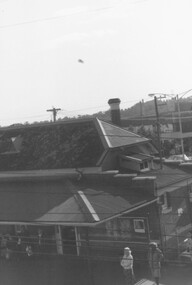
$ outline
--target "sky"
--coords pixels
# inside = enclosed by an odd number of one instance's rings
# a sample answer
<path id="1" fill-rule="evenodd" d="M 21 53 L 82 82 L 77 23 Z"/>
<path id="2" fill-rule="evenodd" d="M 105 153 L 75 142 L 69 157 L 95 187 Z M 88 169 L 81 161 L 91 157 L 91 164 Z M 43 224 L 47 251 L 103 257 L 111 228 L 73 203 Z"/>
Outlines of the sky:
<path id="1" fill-rule="evenodd" d="M 154 93 L 179 94 L 192 88 L 192 79 L 191 75 L 192 65 L 192 19 L 191 15 L 192 7 L 192 0 L 36 0 L 0 0 L 0 125 L 3 126 L 12 124 L 48 120 L 52 119 L 52 113 L 46 111 L 54 107 L 62 109 L 57 113 L 57 118 L 86 114 L 90 114 L 109 109 L 108 100 L 112 98 L 120 98 L 122 109 L 128 108 L 142 100 L 146 101 L 151 100 L 147 94 Z M 192 96 L 192 91 L 187 94 Z"/>

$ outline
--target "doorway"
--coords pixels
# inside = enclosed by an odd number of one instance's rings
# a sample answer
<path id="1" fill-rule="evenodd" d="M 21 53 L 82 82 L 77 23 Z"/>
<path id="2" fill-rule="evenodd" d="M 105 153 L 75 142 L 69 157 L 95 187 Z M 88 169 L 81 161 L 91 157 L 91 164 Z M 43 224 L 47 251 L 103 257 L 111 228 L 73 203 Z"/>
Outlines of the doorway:
<path id="1" fill-rule="evenodd" d="M 62 246 L 63 244 L 63 254 L 68 254 L 73 255 L 73 254 L 77 255 L 76 238 L 76 236 L 75 227 L 67 226 L 61 226 Z"/>

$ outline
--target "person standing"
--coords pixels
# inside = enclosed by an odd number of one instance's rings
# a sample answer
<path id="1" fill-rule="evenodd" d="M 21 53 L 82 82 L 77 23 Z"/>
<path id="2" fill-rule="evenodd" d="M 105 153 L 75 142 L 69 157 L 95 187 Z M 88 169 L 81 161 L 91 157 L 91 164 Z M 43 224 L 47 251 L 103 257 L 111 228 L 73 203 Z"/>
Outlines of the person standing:
<path id="1" fill-rule="evenodd" d="M 159 285 L 159 280 L 161 276 L 161 262 L 163 258 L 163 256 L 162 252 L 158 247 L 157 243 L 153 242 L 152 241 L 149 245 L 148 261 L 152 276 L 154 278 L 155 282 L 156 285 Z"/>
<path id="2" fill-rule="evenodd" d="M 121 265 L 123 268 L 124 273 L 126 281 L 126 282 L 128 285 L 132 285 L 134 284 L 134 280 L 133 265 L 133 257 L 131 253 L 131 251 L 129 247 L 125 247 L 124 250 L 124 254 L 121 260 Z"/>

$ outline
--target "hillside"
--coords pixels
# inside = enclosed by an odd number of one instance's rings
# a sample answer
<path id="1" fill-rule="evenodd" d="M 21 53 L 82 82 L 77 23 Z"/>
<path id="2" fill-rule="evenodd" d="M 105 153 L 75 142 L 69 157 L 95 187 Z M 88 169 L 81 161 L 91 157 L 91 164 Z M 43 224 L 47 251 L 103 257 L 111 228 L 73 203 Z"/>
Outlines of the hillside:
<path id="1" fill-rule="evenodd" d="M 155 115 L 155 107 L 154 100 L 149 100 L 151 101 L 144 102 L 142 103 L 140 102 L 127 109 L 121 109 L 121 117 L 124 118 L 136 117 L 145 116 L 150 116 Z M 158 110 L 160 115 L 176 112 L 177 112 L 178 108 L 177 102 L 174 98 L 170 100 L 158 100 Z M 191 98 L 187 98 L 185 99 L 181 99 L 179 100 L 180 110 L 182 112 L 187 111 L 191 111 L 192 109 L 192 100 Z M 110 111 L 108 110 L 109 111 L 95 113 L 91 115 L 84 115 L 78 116 L 79 118 L 96 117 L 97 117 L 104 120 L 110 120 Z M 65 117 L 64 120 L 69 118 Z"/>

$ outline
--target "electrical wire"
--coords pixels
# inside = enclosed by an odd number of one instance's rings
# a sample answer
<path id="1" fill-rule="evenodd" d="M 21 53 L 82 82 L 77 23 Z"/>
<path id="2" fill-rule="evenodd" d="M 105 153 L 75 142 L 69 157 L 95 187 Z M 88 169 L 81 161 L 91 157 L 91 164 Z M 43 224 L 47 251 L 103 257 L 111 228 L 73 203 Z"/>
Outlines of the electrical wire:
<path id="1" fill-rule="evenodd" d="M 35 212 L 30 212 L 30 215 L 36 215 L 37 218 L 36 219 L 36 220 L 32 220 L 20 219 L 17 223 L 21 222 L 22 223 L 26 223 L 30 224 L 31 223 L 36 224 L 43 223 L 43 221 L 41 221 L 41 217 L 39 217 L 39 221 L 37 220 L 38 218 L 37 215 L 55 216 L 65 216 L 65 217 L 73 215 L 80 216 L 84 214 L 85 213 L 73 212 L 73 211 L 68 213 L 64 212 L 47 212 L 33 211 Z M 125 208 L 123 211 L 122 208 L 120 212 L 97 212 L 97 215 L 101 215 L 101 216 L 105 215 L 108 216 L 103 218 L 104 219 L 103 223 L 105 223 L 105 219 L 108 218 L 114 218 L 112 217 L 116 214 L 126 215 L 123 213 L 127 211 L 130 209 Z M 169 216 L 167 217 L 166 215 L 167 220 L 169 218 L 177 217 L 178 219 L 182 217 L 189 217 L 189 214 L 188 214 L 184 212 L 180 214 L 179 215 L 177 210 L 175 213 L 169 213 Z M 61 223 L 66 223 L 66 221 L 66 220 L 57 219 L 55 220 L 50 219 L 52 220 L 45 219 L 46 223 L 50 223 L 51 224 L 56 222 Z M 13 221 L 17 220 L 16 215 L 21 212 L 18 212 L 20 211 L 14 212 L 11 211 L 8 213 L 12 215 Z M 134 218 L 135 220 L 139 219 L 144 219 L 144 220 L 149 217 L 142 217 L 138 216 L 140 217 Z M 3 212 L 1 212 L 2 217 L 3 216 L 7 216 L 7 213 Z M 0 225 L 1 223 L 1 222 L 5 222 L 8 221 L 1 218 L 0 221 Z M 93 215 L 96 213 L 94 212 L 89 211 L 88 213 L 91 215 Z M 166 225 L 170 225 L 174 223 L 171 222 L 167 222 L 166 220 Z M 129 217 L 125 217 L 129 220 L 131 217 L 130 215 Z M 70 226 L 70 223 L 72 222 L 68 221 L 67 222 Z M 121 216 L 122 220 L 126 218 Z M 156 224 L 156 222 L 154 222 L 150 224 Z M 82 223 L 80 222 L 76 222 L 80 224 Z M 92 223 L 93 225 L 95 224 L 93 223 Z M 102 223 L 102 218 L 101 220 Z"/>
<path id="2" fill-rule="evenodd" d="M 89 242 L 105 243 L 109 243 L 111 248 L 114 245 L 110 245 L 112 242 L 115 243 L 122 243 L 127 242 L 137 244 L 141 242 L 141 243 L 148 244 L 147 238 L 148 240 L 147 234 L 144 238 L 142 233 L 141 235 L 143 239 L 139 239 L 140 241 L 136 241 L 130 240 L 128 236 L 123 236 L 120 240 L 120 235 L 125 234 L 130 234 L 130 231 L 126 230 L 119 230 L 112 228 L 106 227 L 108 228 L 95 227 L 97 228 L 89 228 Z M 38 245 L 39 243 L 39 238 L 37 232 L 35 236 L 34 232 L 33 232 L 30 237 L 29 233 L 28 235 L 21 234 L 17 235 L 5 234 L 4 236 L 8 238 L 10 242 L 16 242 L 20 237 L 22 241 L 22 242 L 28 244 L 29 240 L 34 242 L 33 243 Z M 60 238 L 46 237 L 43 235 L 40 239 L 44 244 L 57 241 L 62 242 L 75 242 L 74 239 L 67 238 Z M 186 234 L 183 233 L 179 234 L 175 231 L 174 233 L 162 233 L 162 238 L 179 238 L 186 239 Z M 37 225 L 39 226 L 34 225 L 28 227 L 33 228 L 38 228 L 45 229 L 42 231 L 46 234 L 46 228 L 47 226 Z M 87 240 L 84 238 L 80 238 L 76 241 L 77 243 L 86 242 L 87 244 Z M 54 229 L 54 225 L 50 226 L 49 225 L 48 228 L 52 227 L 52 229 Z M 83 229 L 81 234 L 85 235 L 85 231 L 84 233 Z M 108 239 L 112 237 L 115 239 L 111 240 Z M 99 236 L 100 240 L 95 238 Z M 105 236 L 108 231 L 109 235 Z M 0 234 L 0 238 L 4 235 Z M 172 225 L 175 223 L 168 223 Z M 101 229 L 101 233 L 100 234 L 99 229 Z M 97 232 L 96 236 L 93 234 Z M 65 229 L 68 226 L 64 226 Z M 107 238 L 103 239 L 104 235 L 105 237 Z M 62 231 L 62 227 L 61 225 L 61 229 Z M 103 236 L 102 238 L 100 237 Z M 107 248 L 109 247 L 108 245 Z"/>
<path id="3" fill-rule="evenodd" d="M 125 244 L 129 244 L 135 255 L 134 260 L 137 261 L 146 261 L 146 257 L 142 254 L 147 252 L 146 251 L 148 246 L 148 241 L 144 241 L 140 246 L 147 246 L 144 248 L 140 248 L 137 242 L 131 241 L 127 239 L 122 240 L 116 238 L 116 240 L 94 240 L 90 235 L 89 240 L 84 239 L 80 239 L 76 241 L 74 239 L 52 238 L 54 237 L 49 238 L 43 237 L 39 239 L 38 235 L 34 235 L 34 232 L 32 235 L 26 234 L 28 235 L 4 235 L 10 240 L 7 240 L 9 247 L 13 249 L 12 254 L 17 254 L 23 256 L 26 252 L 23 247 L 28 245 L 32 246 L 33 254 L 37 256 L 43 255 L 50 256 L 57 256 L 56 249 L 57 244 L 63 244 L 64 248 L 63 247 L 64 252 L 63 257 L 72 257 L 77 258 L 77 255 L 71 253 L 65 254 L 65 246 L 70 252 L 70 248 L 76 250 L 77 246 L 83 250 L 88 250 L 97 251 L 97 255 L 93 257 L 94 256 L 89 256 L 82 254 L 77 259 L 88 258 L 97 260 L 101 258 L 104 260 L 117 260 L 119 257 L 119 252 Z M 177 234 L 163 234 L 162 238 L 166 237 L 180 238 L 186 238 L 186 235 Z M 165 255 L 171 251 L 173 253 L 178 253 L 178 249 L 171 247 L 167 247 L 162 251 Z M 55 249 L 55 253 L 42 251 L 43 248 L 48 251 L 54 247 Z M 17 247 L 17 243 L 18 238 L 21 238 L 21 247 Z M 141 252 L 143 258 L 139 258 L 138 256 Z M 119 246 L 114 246 L 115 242 Z M 41 245 L 39 244 L 39 240 L 41 240 Z M 179 261 L 174 259 L 175 263 Z M 71 241 L 74 244 L 70 244 Z M 121 233 L 123 231 L 118 231 Z M 108 243 L 108 245 L 104 244 Z M 108 256 L 107 251 L 109 254 Z M 17 249 L 20 248 L 20 250 Z M 117 254 L 114 253 L 117 252 Z"/>
<path id="4" fill-rule="evenodd" d="M 101 106 L 89 107 L 80 109 L 68 110 L 61 109 L 58 113 L 59 114 L 71 113 L 76 112 L 89 110 L 102 108 L 105 107 L 106 109 L 106 105 L 99 105 Z M 25 120 L 23 119 L 34 118 L 43 117 L 47 117 L 46 113 L 45 115 L 41 114 L 39 115 L 35 115 L 22 117 L 8 118 L 5 120 L 16 120 L 21 119 Z M 132 102 L 136 102 L 139 100 L 128 100 L 130 101 L 126 101 L 120 102 L 123 104 Z M 86 115 L 88 114 L 83 114 L 85 115 L 80 115 L 81 116 L 88 116 Z M 79 115 L 76 115 L 73 117 L 78 117 Z M 95 115 L 93 113 L 92 115 L 88 115 L 89 116 Z M 102 111 L 102 112 L 106 112 L 107 110 L 106 111 Z M 3 119 L 0 120 L 3 121 Z"/>
<path id="5" fill-rule="evenodd" d="M 27 25 L 32 24 L 45 22 L 49 21 L 53 21 L 63 19 L 67 17 L 72 16 L 84 14 L 87 15 L 100 12 L 103 11 L 110 10 L 115 8 L 116 9 L 121 3 L 120 4 L 119 1 L 116 4 L 108 6 L 91 9 L 90 9 L 87 11 L 78 11 L 59 16 L 54 16 L 37 19 L 26 21 L 21 22 L 17 23 L 1 25 L 0 28 L 1 29 L 11 28 L 19 26 Z M 133 4 L 145 1 L 148 1 L 146 0 L 138 0 L 137 2 L 133 1 L 130 3 L 128 4 Z"/>
<path id="6" fill-rule="evenodd" d="M 72 113 L 76 112 L 89 110 L 102 108 L 107 106 L 105 105 L 101 105 L 99 106 L 91 107 L 79 109 L 69 110 L 65 110 L 63 109 L 58 112 L 58 114 Z M 144 117 L 144 116 L 139 118 L 138 116 L 136 117 L 126 117 L 128 118 L 122 117 L 123 122 L 124 121 L 126 120 L 129 121 L 150 121 L 157 117 L 156 116 L 155 114 L 154 114 L 149 117 Z M 37 118 L 39 117 L 47 117 L 47 115 L 46 114 L 42 115 L 44 114 L 40 115 L 35 115 L 22 117 L 12 118 L 10 118 L 16 120 L 19 119 Z M 179 118 L 177 117 L 165 117 L 164 115 L 162 118 L 160 113 L 159 117 L 160 121 L 161 119 L 166 120 L 176 120 Z M 123 104 L 133 102 L 138 102 L 138 100 L 128 100 L 130 101 L 126 101 L 120 102 Z M 192 116 L 181 116 L 181 119 L 191 119 L 192 117 Z M 74 115 L 74 117 L 83 116 L 92 116 L 95 114 L 91 114 L 89 115 L 86 114 L 82 115 Z M 107 110 L 103 111 L 101 112 L 106 112 Z M 9 118 L 5 120 L 9 120 L 11 119 Z M 3 120 L 2 118 L 1 121 Z"/>
<path id="7" fill-rule="evenodd" d="M 64 247 L 63 252 L 63 258 L 67 257 L 68 258 L 74 258 L 79 260 L 84 259 L 94 260 L 98 260 L 102 259 L 104 262 L 104 260 L 113 261 L 118 261 L 119 263 L 120 252 L 124 251 L 123 250 L 122 247 L 116 247 L 111 253 L 111 248 L 106 248 L 105 250 L 102 246 L 99 250 L 98 246 L 97 248 L 93 248 L 88 246 L 85 247 L 86 252 L 80 254 L 80 256 L 77 256 L 77 254 L 71 253 L 75 250 L 76 252 L 76 246 L 71 246 L 71 248 L 72 252 L 70 253 L 66 253 Z M 134 249 L 134 261 L 147 261 L 147 257 L 146 256 L 148 249 L 147 251 L 147 247 L 145 250 L 141 250 L 139 251 Z M 34 250 L 34 256 L 58 256 L 58 252 L 57 254 L 56 249 L 55 247 L 55 252 L 46 252 L 42 250 Z M 163 251 L 165 255 L 164 262 L 169 261 L 166 257 L 166 253 L 170 254 L 170 249 L 173 255 L 174 254 L 178 254 L 178 250 L 176 249 L 171 248 L 167 248 L 167 252 Z M 26 254 L 26 251 L 22 250 L 17 250 L 12 252 L 20 255 Z M 169 260 L 174 262 L 176 263 L 180 263 L 181 261 L 180 260 L 172 259 L 169 258 Z M 92 255 L 88 252 L 90 251 L 95 254 Z M 182 261 L 183 265 L 186 261 Z M 125 243 L 121 245 L 124 247 Z M 79 247 L 83 249 L 82 245 Z M 140 258 L 142 254 L 143 258 Z M 69 251 L 69 247 L 67 247 L 68 249 Z M 148 243 L 145 244 L 148 245 Z M 102 250 L 102 255 L 101 253 Z"/>
<path id="8" fill-rule="evenodd" d="M 96 188 L 95 187 L 92 183 L 91 186 L 85 186 L 81 185 L 80 188 L 77 188 L 76 191 L 80 190 L 85 191 L 84 194 L 89 197 L 103 197 L 101 196 L 108 198 L 110 194 L 111 195 L 115 198 L 116 197 L 130 197 L 130 195 L 127 191 L 127 186 L 125 185 L 121 185 L 122 189 L 121 187 L 121 192 L 118 192 L 114 193 L 114 189 L 119 187 L 118 185 L 116 186 L 113 184 L 105 184 L 101 183 L 101 186 L 103 190 L 103 187 L 107 186 L 106 193 L 102 190 L 94 189 Z M 71 192 L 66 193 L 64 192 L 65 190 L 60 191 L 56 190 L 47 190 L 43 189 L 43 190 L 36 189 L 32 190 L 24 189 L 13 189 L 17 185 L 12 186 L 13 184 L 11 185 L 12 189 L 8 189 L 2 188 L 0 186 L 0 193 L 6 193 L 29 194 L 40 195 L 44 194 L 51 195 L 56 195 L 60 197 L 65 197 L 69 198 L 73 195 L 69 193 Z M 188 184 L 187 180 L 186 184 L 178 187 L 178 186 L 174 184 L 181 182 L 192 178 L 192 176 L 191 176 L 187 178 L 183 177 L 182 181 L 180 180 L 174 180 L 173 184 L 171 185 L 167 185 L 160 187 L 162 188 L 157 188 L 157 191 L 169 187 L 169 189 L 182 190 L 184 189 L 189 192 L 184 195 L 179 195 L 171 196 L 173 200 L 175 198 L 181 199 L 179 198 L 189 198 L 188 194 L 192 191 L 191 190 L 192 184 Z M 142 185 L 138 186 L 132 185 L 130 189 L 134 192 L 134 189 L 139 190 L 139 189 L 143 190 L 143 186 Z M 159 177 L 161 177 L 173 175 L 177 175 L 178 177 L 178 172 L 173 172 L 170 174 L 171 173 L 160 174 Z M 98 193 L 91 193 L 86 191 L 90 188 L 95 191 Z M 4 178 L 10 178 L 10 175 L 8 175 Z M 70 180 L 70 178 L 69 178 L 65 180 Z M 110 186 L 112 187 L 110 190 Z M 123 193 L 122 191 L 123 189 L 124 191 Z M 20 178 L 19 175 L 18 178 Z M 34 176 L 31 177 L 34 178 Z M 49 184 L 50 186 L 50 181 Z"/>
<path id="9" fill-rule="evenodd" d="M 35 220 L 28 220 L 23 218 L 18 221 L 18 218 L 15 216 L 21 211 L 9 211 L 7 212 L 13 216 L 13 223 L 16 219 L 17 221 L 18 222 L 31 224 L 30 223 L 36 224 L 43 223 L 43 221 L 39 220 L 38 219 L 38 215 L 57 216 L 63 216 L 67 217 L 73 215 L 80 216 L 85 212 L 81 213 L 72 211 L 68 212 L 56 212 L 34 211 L 29 211 L 28 209 L 28 214 L 31 215 L 35 215 Z M 162 214 L 162 218 L 166 219 L 166 224 L 168 225 L 175 224 L 167 219 L 176 218 L 179 220 L 181 217 L 182 219 L 188 217 L 190 218 L 190 214 L 186 208 L 185 209 L 183 205 L 178 205 L 178 209 L 173 210 L 167 214 Z M 100 216 L 106 215 L 103 219 L 103 224 L 105 223 L 105 219 L 110 217 L 113 218 L 113 216 L 117 214 L 121 214 L 121 217 L 119 217 L 115 218 L 119 220 L 123 219 L 130 220 L 130 219 L 135 220 L 142 219 L 143 221 L 149 218 L 148 217 L 148 216 L 135 217 L 131 216 L 123 216 L 126 211 L 130 209 L 128 208 L 121 209 L 122 210 L 118 212 L 113 211 L 107 212 L 109 211 L 97 211 L 97 215 L 102 215 Z M 58 222 L 58 220 L 50 220 L 46 219 L 46 222 L 51 224 L 57 222 L 62 223 L 66 223 L 66 219 L 62 220 L 60 218 Z M 8 214 L 4 211 L 0 212 L 1 216 L 5 216 Z M 96 213 L 89 210 L 88 213 L 92 215 Z M 152 222 L 150 222 L 150 225 L 156 225 L 156 221 Z M 7 220 L 2 219 L 1 217 L 0 222 L 6 222 Z M 181 208 L 182 212 L 180 214 L 177 210 Z M 107 229 L 111 230 L 114 229 L 108 226 Z M 99 230 L 104 228 L 96 226 Z M 149 215 L 149 209 L 145 214 Z M 91 204 L 94 206 L 94 203 Z M 70 220 L 68 223 L 69 223 L 70 226 Z M 171 207 L 167 207 L 168 209 Z M 81 222 L 78 223 L 81 224 Z M 102 218 L 101 221 L 102 223 Z"/>
<path id="10" fill-rule="evenodd" d="M 139 139 L 145 138 L 147 142 L 148 140 L 149 142 L 149 138 L 147 138 L 138 134 L 137 134 L 125 129 L 122 129 L 120 130 L 128 133 L 132 133 L 129 135 L 120 135 L 104 134 L 97 134 L 98 137 L 108 137 L 123 138 L 141 138 Z M 22 131 L 21 130 L 17 130 L 18 126 L 16 124 L 16 126 L 10 129 L 8 129 L 6 128 L 9 128 L 9 126 L 0 128 L 0 133 L 5 132 L 5 133 L 9 131 L 13 131 L 14 130 L 18 132 L 18 133 Z M 35 127 L 35 128 L 42 127 L 37 125 L 39 124 L 33 123 L 35 124 L 24 125 L 20 126 L 20 128 L 25 129 L 32 127 L 32 128 Z M 56 125 L 49 124 L 48 128 L 49 127 L 52 127 Z M 61 121 L 64 123 L 64 127 L 66 126 L 65 123 L 69 121 Z M 46 127 L 47 122 L 44 126 Z M 5 128 L 7 129 L 6 130 L 3 129 Z M 42 124 L 44 123 L 39 123 Z M 92 117 L 91 119 L 93 119 Z M 106 123 L 108 123 L 107 121 Z M 88 130 L 89 132 L 89 129 Z"/>
<path id="11" fill-rule="evenodd" d="M 139 189 L 143 190 L 143 187 L 144 186 L 134 186 L 129 189 L 133 190 L 128 194 L 128 186 L 122 185 L 124 192 L 122 192 L 122 188 L 120 193 L 118 190 L 119 185 L 116 186 L 112 185 L 112 189 L 110 189 L 110 185 L 108 184 L 105 185 L 101 184 L 101 187 L 107 186 L 106 193 L 102 190 L 95 190 L 93 185 L 88 187 L 87 186 L 83 186 L 75 190 L 77 192 L 80 190 L 85 192 L 83 193 L 88 197 L 96 197 L 107 198 L 113 196 L 113 198 L 130 198 L 130 193 L 131 193 L 132 196 L 133 194 L 134 189 L 139 190 Z M 38 189 L 39 190 L 18 189 L 14 189 L 16 186 L 15 182 L 11 185 L 12 189 L 6 189 L 5 190 L 4 185 L 2 189 L 0 187 L 0 194 L 3 193 L 26 194 L 24 195 L 33 194 L 39 196 L 44 194 L 52 196 L 53 195 L 57 196 L 57 198 L 70 198 L 76 194 L 78 194 L 79 193 L 70 193 L 70 190 L 67 189 L 68 193 L 65 193 L 64 190 L 58 192 L 57 190 L 47 190 L 43 189 L 42 191 Z M 182 190 L 184 190 L 180 188 L 187 187 L 186 191 L 189 190 L 191 191 L 191 184 L 189 185 L 185 185 L 179 188 L 173 185 L 168 185 L 169 189 Z M 184 195 L 171 195 L 172 200 L 173 199 L 190 198 L 188 197 L 190 192 Z M 98 193 L 91 193 L 86 191 L 90 189 L 93 190 Z M 116 188 L 118 192 L 114 193 L 114 191 Z M 177 174 L 178 173 L 173 173 L 173 175 Z M 154 198 L 158 198 L 155 195 Z M 162 189 L 156 189 L 158 190 L 156 191 L 160 190 Z M 144 194 L 142 190 L 142 193 L 140 194 Z M 152 199 L 152 196 L 149 197 Z M 30 181 L 30 185 L 31 187 L 31 183 Z M 49 186 L 50 182 L 48 182 Z M 145 199 L 144 195 L 143 195 L 144 199 Z"/>
<path id="12" fill-rule="evenodd" d="M 79 109 L 69 110 L 71 111 L 67 110 L 63 110 L 63 109 L 59 112 L 70 112 L 68 113 L 73 112 L 84 111 L 92 109 L 96 109 L 106 107 L 106 103 L 105 105 L 103 105 L 92 107 L 85 108 Z M 122 101 L 121 104 L 123 104 L 133 102 L 138 102 L 138 100 L 129 100 L 127 101 Z"/>
<path id="13" fill-rule="evenodd" d="M 95 239 L 90 236 L 88 239 L 70 239 L 47 237 L 43 237 L 39 239 L 37 234 L 36 237 L 33 233 L 33 235 L 4 235 L 4 241 L 6 238 L 6 242 L 5 245 L 9 246 L 9 245 L 31 245 L 41 247 L 41 245 L 46 246 L 52 246 L 57 244 L 55 243 L 62 244 L 68 247 L 77 247 L 77 243 L 81 248 L 88 248 L 93 249 L 95 248 L 100 249 L 98 248 L 105 249 L 118 249 L 118 247 L 114 248 L 114 244 L 118 244 L 120 248 L 122 244 L 128 243 L 133 245 L 135 245 L 137 252 L 141 252 L 145 251 L 146 247 L 148 247 L 149 243 L 148 239 L 146 238 L 139 242 L 137 241 L 130 240 L 124 236 L 123 238 L 119 239 L 115 236 L 108 236 L 108 238 L 113 238 L 111 237 L 115 238 L 110 240 L 104 239 Z M 183 239 L 186 239 L 186 235 L 166 234 L 162 234 L 162 238 L 182 238 L 181 245 L 182 246 L 186 245 Z M 165 248 L 165 252 L 173 248 L 169 246 Z M 18 240 L 19 240 L 19 244 L 18 244 Z M 147 246 L 145 247 L 142 246 Z"/>
<path id="14" fill-rule="evenodd" d="M 64 15 L 58 16 L 54 16 L 37 19 L 26 21 L 21 22 L 17 23 L 1 25 L 0 28 L 1 29 L 11 28 L 19 26 L 27 25 L 32 24 L 45 22 L 49 21 L 53 21 L 63 19 L 70 16 L 76 15 L 97 13 L 103 11 L 112 9 L 116 6 L 105 6 L 107 7 L 102 7 L 88 10 L 87 13 L 85 11 L 81 11 L 72 13 L 69 13 Z"/>
<path id="15" fill-rule="evenodd" d="M 156 115 L 154 115 L 156 114 L 152 115 L 149 117 L 139 117 L 141 118 L 137 117 L 122 117 L 122 121 L 140 121 L 138 122 L 143 121 L 148 121 L 152 122 L 150 121 L 154 120 L 154 117 L 156 120 Z M 180 117 L 171 117 L 159 116 L 159 120 L 168 120 L 170 121 L 182 119 L 184 122 L 184 119 L 191 119 L 192 117 L 192 116 L 186 116 L 188 117 L 183 116 L 179 118 Z"/>
<path id="16" fill-rule="evenodd" d="M 0 29 L 12 28 L 14 27 L 26 25 L 38 23 L 42 23 L 43 22 L 56 20 L 63 19 L 69 16 L 75 15 L 78 13 L 71 13 L 71 14 L 59 16 L 45 17 L 47 18 L 36 19 L 28 21 L 21 22 L 12 24 L 2 25 L 1 24 Z M 106 10 L 106 8 L 103 8 L 103 10 Z M 109 9 L 111 8 L 110 6 Z M 95 11 L 97 11 L 96 9 Z"/>

